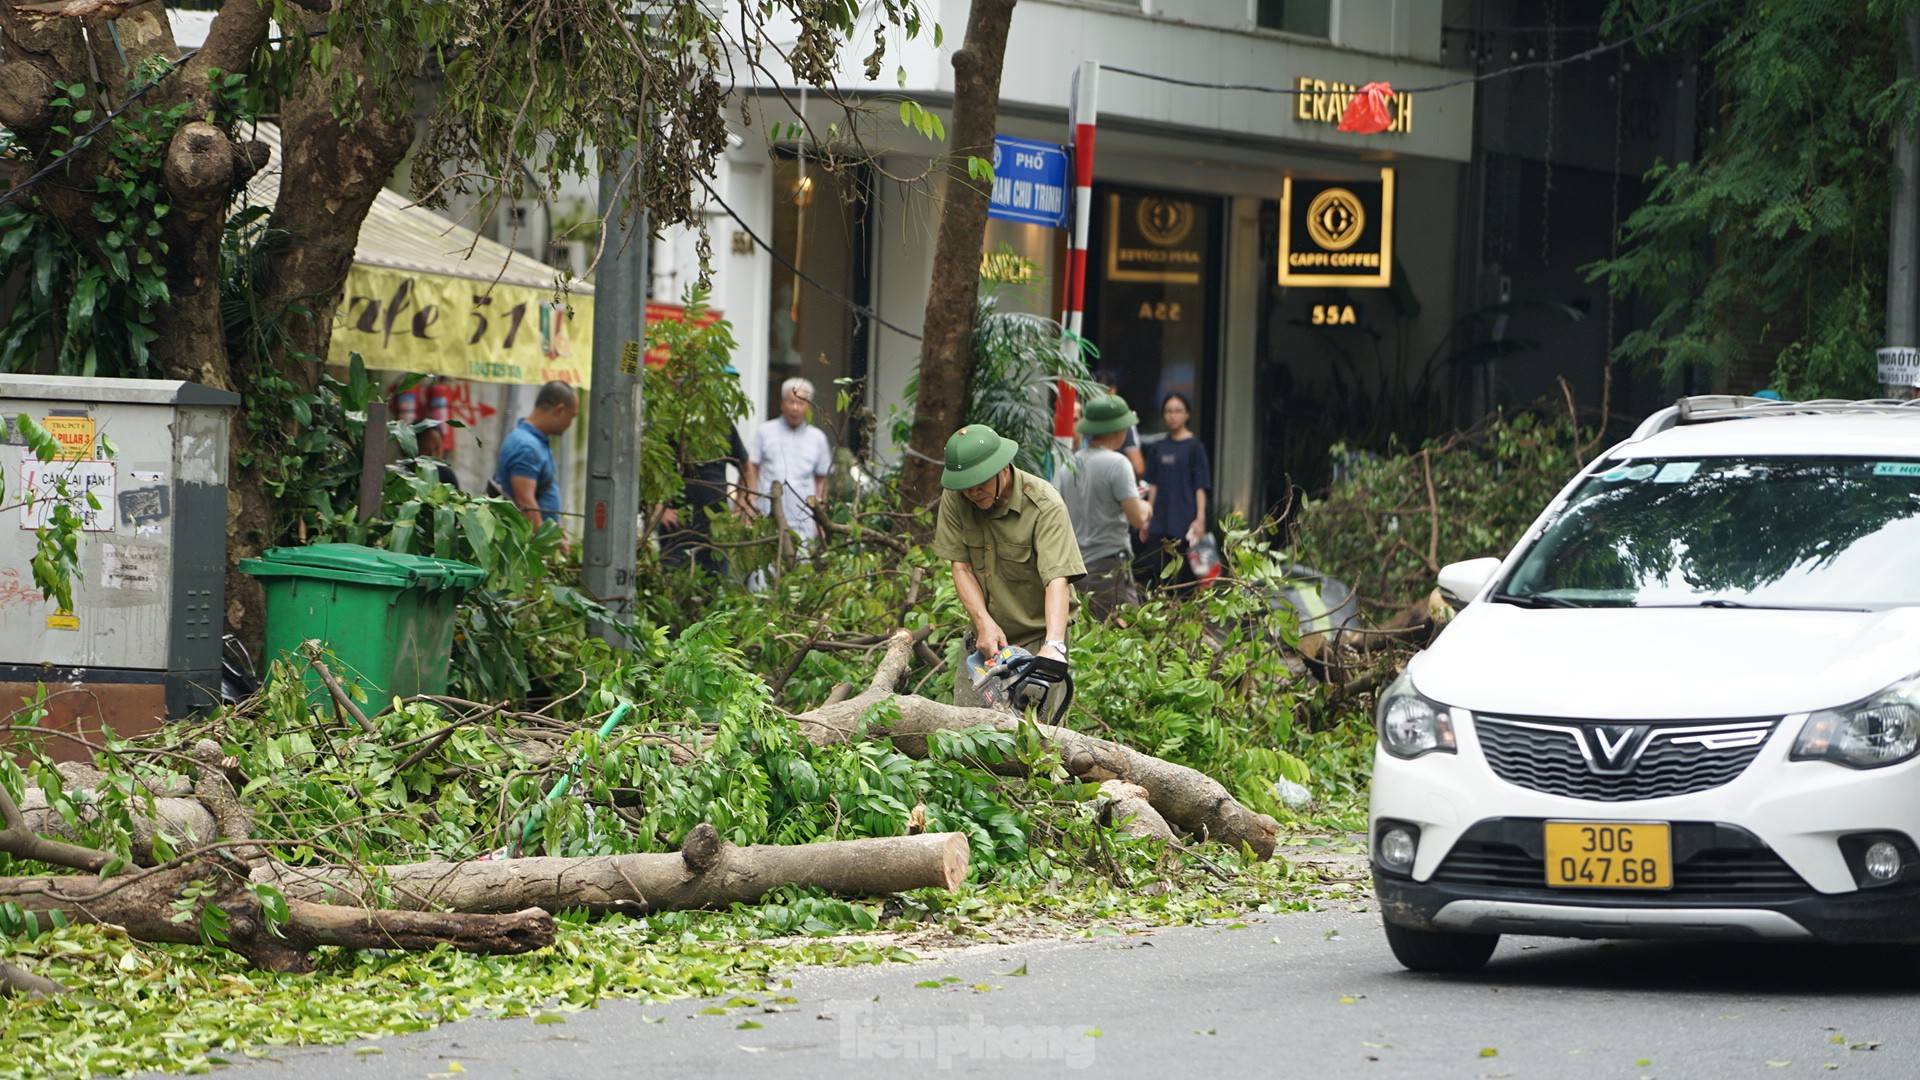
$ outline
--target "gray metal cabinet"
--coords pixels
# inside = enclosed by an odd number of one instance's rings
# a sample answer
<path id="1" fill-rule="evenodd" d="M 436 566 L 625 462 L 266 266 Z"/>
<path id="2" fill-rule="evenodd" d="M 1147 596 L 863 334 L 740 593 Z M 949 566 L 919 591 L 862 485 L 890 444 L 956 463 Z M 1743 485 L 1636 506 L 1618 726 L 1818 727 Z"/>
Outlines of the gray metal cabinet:
<path id="1" fill-rule="evenodd" d="M 227 479 L 230 410 L 240 404 L 238 395 L 184 382 L 0 374 L 0 466 L 7 490 L 0 502 L 0 695 L 0 713 L 12 710 L 18 687 L 83 688 L 100 704 L 96 712 L 124 736 L 152 726 L 155 711 L 176 717 L 218 701 L 226 561 Z M 36 532 L 63 483 L 86 524 L 72 611 L 61 611 L 32 584 Z M 67 446 L 70 457 L 43 463 L 28 449 L 15 423 L 22 413 L 49 429 Z M 78 495 L 89 490 L 97 508 Z"/>

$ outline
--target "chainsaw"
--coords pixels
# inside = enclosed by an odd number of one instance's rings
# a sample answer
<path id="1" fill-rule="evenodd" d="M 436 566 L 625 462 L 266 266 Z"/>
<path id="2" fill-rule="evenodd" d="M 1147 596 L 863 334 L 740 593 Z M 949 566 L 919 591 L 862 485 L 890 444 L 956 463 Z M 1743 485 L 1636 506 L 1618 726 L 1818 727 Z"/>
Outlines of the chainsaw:
<path id="1" fill-rule="evenodd" d="M 974 686 L 982 698 L 991 705 L 1021 711 L 1029 707 L 1041 709 L 1054 685 L 1064 686 L 1058 702 L 1045 722 L 1056 725 L 1064 718 L 1073 698 L 1073 682 L 1066 662 L 1037 655 L 1017 646 L 1005 646 L 990 657 L 981 658 L 973 638 L 969 636 L 965 642 L 969 652 L 967 664 Z"/>

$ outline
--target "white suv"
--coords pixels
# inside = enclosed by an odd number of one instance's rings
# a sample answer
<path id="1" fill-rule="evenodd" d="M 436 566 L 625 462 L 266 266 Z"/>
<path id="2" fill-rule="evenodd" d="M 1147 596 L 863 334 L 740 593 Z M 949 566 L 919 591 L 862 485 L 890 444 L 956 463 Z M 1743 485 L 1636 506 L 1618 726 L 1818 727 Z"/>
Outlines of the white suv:
<path id="1" fill-rule="evenodd" d="M 1440 572 L 1440 589 L 1461 612 L 1381 697 L 1370 809 L 1371 860 L 1388 939 L 1398 960 L 1413 970 L 1472 970 L 1485 963 L 1502 933 L 1590 938 L 1809 939 L 1839 942 L 1920 942 L 1920 431 L 1920 402 L 1790 402 L 1696 396 L 1660 412 L 1582 471 L 1542 513 L 1510 555 L 1452 564 Z"/>

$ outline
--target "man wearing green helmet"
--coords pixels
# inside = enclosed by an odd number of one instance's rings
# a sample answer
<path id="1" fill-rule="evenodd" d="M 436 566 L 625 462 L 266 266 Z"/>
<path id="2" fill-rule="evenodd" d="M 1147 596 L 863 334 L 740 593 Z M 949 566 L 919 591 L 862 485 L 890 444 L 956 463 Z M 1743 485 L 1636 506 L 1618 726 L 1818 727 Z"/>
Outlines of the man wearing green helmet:
<path id="1" fill-rule="evenodd" d="M 1069 512 L 1088 576 L 1076 583 L 1093 618 L 1103 621 L 1118 608 L 1139 604 L 1141 597 L 1133 575 L 1129 530 L 1144 528 L 1150 522 L 1151 510 L 1140 494 L 1132 467 L 1120 449 L 1138 417 L 1121 396 L 1110 393 L 1088 401 L 1076 429 L 1088 441 L 1058 478 L 1058 489 Z"/>
<path id="2" fill-rule="evenodd" d="M 935 555 L 951 562 L 956 592 L 972 622 L 977 652 L 989 657 L 1008 644 L 1063 662 L 1067 660 L 1067 628 L 1072 606 L 1073 584 L 1086 573 L 1063 499 L 1047 481 L 1012 465 L 1019 446 L 984 424 L 963 426 L 947 442 L 942 483 L 944 488 L 934 540 Z M 965 705 L 980 704 L 963 669 L 957 672 L 954 702 Z"/>

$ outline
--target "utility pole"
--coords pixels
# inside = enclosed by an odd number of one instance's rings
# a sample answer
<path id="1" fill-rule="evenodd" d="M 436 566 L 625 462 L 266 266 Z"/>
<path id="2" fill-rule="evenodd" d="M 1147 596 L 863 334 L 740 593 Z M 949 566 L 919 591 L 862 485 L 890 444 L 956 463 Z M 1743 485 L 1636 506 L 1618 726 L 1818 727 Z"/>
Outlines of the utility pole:
<path id="1" fill-rule="evenodd" d="M 599 199 L 604 239 L 595 282 L 594 339 L 588 421 L 586 504 L 583 550 L 583 577 L 586 590 L 615 614 L 629 618 L 633 613 L 639 505 L 638 477 L 642 411 L 641 360 L 644 349 L 644 321 L 649 233 L 645 211 L 636 207 L 629 213 L 621 182 L 636 166 L 635 151 L 603 165 Z M 619 649 L 631 647 L 620 628 L 594 619 L 588 630 Z"/>
<path id="2" fill-rule="evenodd" d="M 1890 218 L 1886 344 L 1877 354 L 1883 396 L 1908 398 L 1920 381 L 1920 279 L 1916 279 L 1916 262 L 1920 260 L 1920 139 L 1916 139 L 1915 116 L 1901 117 L 1893 164 L 1900 180 L 1893 194 Z M 1905 21 L 1906 48 L 1900 54 L 1899 73 L 1902 80 L 1911 78 L 1920 64 L 1920 15 L 1909 14 Z"/>

